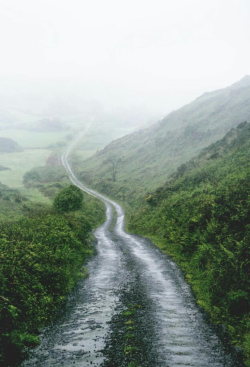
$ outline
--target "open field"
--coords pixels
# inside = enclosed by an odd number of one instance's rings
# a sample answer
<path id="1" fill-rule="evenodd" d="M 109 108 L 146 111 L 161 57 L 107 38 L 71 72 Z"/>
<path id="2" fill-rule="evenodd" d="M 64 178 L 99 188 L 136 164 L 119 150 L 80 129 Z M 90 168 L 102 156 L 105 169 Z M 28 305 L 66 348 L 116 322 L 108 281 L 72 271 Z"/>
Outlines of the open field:
<path id="1" fill-rule="evenodd" d="M 38 202 L 42 204 L 51 204 L 51 202 L 52 202 L 50 198 L 44 196 L 39 190 L 35 188 L 31 188 L 27 189 L 24 187 L 20 189 L 19 190 L 20 194 L 24 196 L 31 201 L 36 202 Z"/>
<path id="2" fill-rule="evenodd" d="M 57 143 L 57 142 L 65 140 L 67 135 L 71 133 L 68 131 L 63 131 L 55 132 L 57 131 L 49 132 L 39 132 L 22 130 L 14 129 L 7 129 L 5 130 L 0 130 L 0 136 L 3 137 L 10 138 L 16 141 L 20 145 L 24 148 L 44 148 L 48 147 L 48 145 Z"/>
<path id="3" fill-rule="evenodd" d="M 10 168 L 10 170 L 2 171 L 0 173 L 0 182 L 6 185 L 11 188 L 15 188 L 19 189 L 22 194 L 31 200 L 42 202 L 45 203 L 50 201 L 42 195 L 37 189 L 26 189 L 23 184 L 23 175 L 28 171 L 34 167 L 40 166 L 44 166 L 47 159 L 51 152 L 50 150 L 42 149 L 30 149 L 22 152 L 14 153 L 5 153 L 0 155 L 0 164 L 5 167 Z"/>

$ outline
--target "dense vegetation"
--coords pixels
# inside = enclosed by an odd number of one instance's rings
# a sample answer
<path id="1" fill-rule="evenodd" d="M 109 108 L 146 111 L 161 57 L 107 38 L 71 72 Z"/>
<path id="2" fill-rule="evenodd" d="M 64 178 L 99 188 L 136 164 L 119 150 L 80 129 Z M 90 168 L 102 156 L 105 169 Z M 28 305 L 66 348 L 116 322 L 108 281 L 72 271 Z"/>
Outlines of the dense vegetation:
<path id="1" fill-rule="evenodd" d="M 246 76 L 239 82 L 225 89 L 205 94 L 191 103 L 171 113 L 161 121 L 147 129 L 138 131 L 114 141 L 88 159 L 76 164 L 74 168 L 80 178 L 87 184 L 108 195 L 132 205 L 137 197 L 145 193 L 148 189 L 152 190 L 163 184 L 176 169 L 182 164 L 197 155 L 204 148 L 224 136 L 232 127 L 236 127 L 241 121 L 250 120 L 250 76 Z M 112 178 L 109 167 L 103 163 L 110 157 L 120 158 L 117 166 L 116 183 Z"/>
<path id="2" fill-rule="evenodd" d="M 207 148 L 195 159 L 180 167 L 170 180 L 165 185 L 146 197 L 146 204 L 142 206 L 138 212 L 131 216 L 129 224 L 130 230 L 153 238 L 163 251 L 173 256 L 184 271 L 196 294 L 199 305 L 207 311 L 215 323 L 222 323 L 226 326 L 232 342 L 244 349 L 245 359 L 250 366 L 250 196 L 250 124 L 243 123 L 237 128 L 232 130 L 221 140 Z"/>
<path id="3" fill-rule="evenodd" d="M 54 206 L 58 211 L 66 213 L 67 212 L 79 210 L 82 208 L 83 194 L 81 190 L 77 187 L 73 185 L 68 186 L 70 187 L 66 187 L 62 190 L 58 194 L 55 198 L 55 199 L 53 203 Z"/>
<path id="4" fill-rule="evenodd" d="M 27 347 L 33 346 L 39 343 L 38 333 L 40 329 L 50 322 L 56 311 L 76 282 L 86 271 L 83 264 L 87 257 L 93 253 L 93 241 L 90 234 L 90 229 L 101 223 L 104 218 L 104 209 L 102 203 L 96 199 L 80 192 L 80 190 L 71 186 L 65 188 L 54 197 L 55 204 L 61 196 L 61 192 L 70 191 L 77 195 L 81 205 L 67 208 L 66 212 L 61 210 L 56 210 L 57 206 L 42 205 L 38 206 L 24 198 L 15 190 L 10 189 L 4 185 L 0 185 L 0 201 L 15 204 L 20 206 L 20 220 L 6 212 L 4 217 L 5 223 L 0 223 L 0 364 L 13 366 L 19 359 L 22 351 Z M 72 195 L 67 197 L 68 202 L 72 200 Z M 85 199 L 82 205 L 83 195 Z"/>

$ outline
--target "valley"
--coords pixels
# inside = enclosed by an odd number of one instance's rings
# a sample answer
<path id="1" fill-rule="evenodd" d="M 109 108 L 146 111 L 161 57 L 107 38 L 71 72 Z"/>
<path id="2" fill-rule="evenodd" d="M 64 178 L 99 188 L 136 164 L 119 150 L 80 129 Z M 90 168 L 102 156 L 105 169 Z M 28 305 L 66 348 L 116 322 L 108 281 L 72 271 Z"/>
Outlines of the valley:
<path id="1" fill-rule="evenodd" d="M 131 206 L 138 205 L 138 198 L 164 184 L 180 165 L 188 161 L 200 153 L 202 149 L 221 138 L 234 127 L 245 121 L 250 121 L 250 76 L 246 76 L 240 81 L 227 88 L 204 94 L 189 104 L 171 113 L 164 118 L 147 129 L 140 130 L 113 141 L 104 148 L 95 153 L 91 158 L 82 160 L 80 155 L 76 165 L 72 157 L 71 163 L 80 178 L 87 184 L 101 192 L 111 196 Z M 112 157 L 119 159 L 116 181 L 113 181 L 108 165 L 104 163 Z M 78 143 L 78 151 L 85 148 L 86 140 Z"/>
<path id="2" fill-rule="evenodd" d="M 3 263 L 8 259 L 0 274 L 3 284 L 17 284 L 16 292 L 10 292 L 8 286 L 3 286 L 4 297 L 0 301 L 8 321 L 2 332 L 4 346 L 10 345 L 8 353 L 2 357 L 14 366 L 25 356 L 24 366 L 62 365 L 145 366 L 187 365 L 200 366 L 201 360 L 204 366 L 249 366 L 249 325 L 249 221 L 250 133 L 249 122 L 250 78 L 246 77 L 230 87 L 206 94 L 148 128 L 130 134 L 122 133 L 118 124 L 113 132 L 109 124 L 102 126 L 98 123 L 67 123 L 63 131 L 40 131 L 26 130 L 23 134 L 16 131 L 15 140 L 10 141 L 11 131 L 3 129 L 2 138 L 13 151 L 2 152 L 0 156 L 0 217 L 2 224 L 0 242 Z M 55 207 L 55 198 L 66 190 L 72 184 L 84 192 L 83 208 L 67 213 Z M 54 223 L 62 236 L 71 233 L 67 251 L 60 237 L 48 269 L 39 263 L 50 251 L 46 237 L 40 237 L 44 227 L 52 228 Z M 27 281 L 35 292 L 28 296 L 29 302 L 17 297 Z M 15 258 L 15 251 L 21 256 L 16 269 L 24 269 L 25 278 L 20 277 L 21 272 L 8 270 Z M 46 285 L 47 273 L 56 275 L 52 287 Z M 14 242 L 20 245 L 14 252 L 8 252 Z M 12 348 L 21 356 L 12 361 Z M 126 135 L 111 142 L 112 135 Z M 39 241 L 45 241 L 44 255 Z M 83 250 L 79 250 L 80 241 L 84 241 Z M 35 307 L 39 310 L 37 317 L 33 316 Z M 102 224 L 106 207 L 106 221 Z M 75 272 L 72 263 L 80 270 Z M 36 225 L 39 232 L 33 232 Z M 25 256 L 26 246 L 29 255 Z M 18 320 L 25 314 L 23 321 Z"/>
<path id="3" fill-rule="evenodd" d="M 60 1 L 2 0 L 0 6 L 0 343 L 0 367 L 250 367 L 250 17 L 250 0 L 194 0 Z"/>

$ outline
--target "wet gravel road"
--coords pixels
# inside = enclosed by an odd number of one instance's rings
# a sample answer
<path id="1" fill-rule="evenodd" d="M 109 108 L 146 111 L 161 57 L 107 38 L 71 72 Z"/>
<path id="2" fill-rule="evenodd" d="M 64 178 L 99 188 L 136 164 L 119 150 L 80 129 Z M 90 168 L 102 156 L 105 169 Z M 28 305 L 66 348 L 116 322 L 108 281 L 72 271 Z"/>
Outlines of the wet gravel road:
<path id="1" fill-rule="evenodd" d="M 124 230 L 124 211 L 118 204 L 83 186 L 76 178 L 68 164 L 67 159 L 71 145 L 63 156 L 63 163 L 69 174 L 71 181 L 83 190 L 100 198 L 105 203 L 107 218 L 105 223 L 95 231 L 97 255 L 87 263 L 89 275 L 87 279 L 81 280 L 70 296 L 63 314 L 41 336 L 41 345 L 32 352 L 27 360 L 21 366 L 131 366 L 169 366 L 173 367 L 196 366 L 224 366 L 231 367 L 242 366 L 239 358 L 228 348 L 226 343 L 206 321 L 205 317 L 197 307 L 189 287 L 185 281 L 182 273 L 172 261 L 147 240 L 141 237 L 127 234 Z M 112 226 L 114 210 L 116 213 L 116 225 Z"/>

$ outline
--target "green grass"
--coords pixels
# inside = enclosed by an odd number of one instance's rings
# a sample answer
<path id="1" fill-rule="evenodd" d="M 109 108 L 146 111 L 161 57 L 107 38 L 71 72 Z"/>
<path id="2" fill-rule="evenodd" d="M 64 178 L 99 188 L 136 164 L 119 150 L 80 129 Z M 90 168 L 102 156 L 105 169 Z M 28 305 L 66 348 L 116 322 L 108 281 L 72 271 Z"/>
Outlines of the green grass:
<path id="1" fill-rule="evenodd" d="M 75 154 L 75 158 L 79 160 L 80 161 L 84 160 L 90 157 L 96 153 L 96 150 L 92 149 L 88 150 L 78 150 L 76 149 L 74 150 Z M 73 152 L 72 154 L 74 154 Z"/>
<path id="2" fill-rule="evenodd" d="M 51 152 L 50 150 L 40 149 L 30 149 L 22 152 L 14 153 L 6 153 L 0 155 L 0 164 L 5 167 L 10 168 L 10 170 L 6 171 L 0 171 L 0 182 L 12 188 L 18 188 L 23 187 L 23 177 L 24 173 L 28 171 L 34 167 L 40 166 L 44 166 L 47 159 Z"/>
<path id="3" fill-rule="evenodd" d="M 22 130 L 14 129 L 8 129 L 6 130 L 1 130 L 0 132 L 0 136 L 2 137 L 11 138 L 17 142 L 18 144 L 24 148 L 46 148 L 48 145 L 53 144 L 59 141 L 63 141 L 69 133 L 68 131 L 62 131 L 56 132 L 58 131 L 48 132 L 39 132 Z"/>
<path id="4" fill-rule="evenodd" d="M 38 189 L 34 188 L 28 188 L 30 189 L 24 188 L 20 188 L 22 189 L 19 189 L 20 194 L 24 196 L 29 200 L 33 202 L 38 202 L 42 204 L 51 204 L 52 200 L 49 198 L 44 196 Z"/>
<path id="5" fill-rule="evenodd" d="M 0 182 L 5 185 L 11 188 L 16 188 L 19 190 L 20 194 L 26 197 L 33 202 L 37 202 L 47 204 L 52 202 L 47 198 L 37 189 L 33 188 L 26 189 L 23 184 L 23 176 L 26 172 L 35 167 L 40 166 L 44 166 L 48 157 L 51 152 L 50 150 L 40 149 L 29 149 L 22 152 L 14 153 L 8 153 L 0 154 L 0 163 L 2 166 L 10 168 L 10 170 L 0 171 Z"/>

